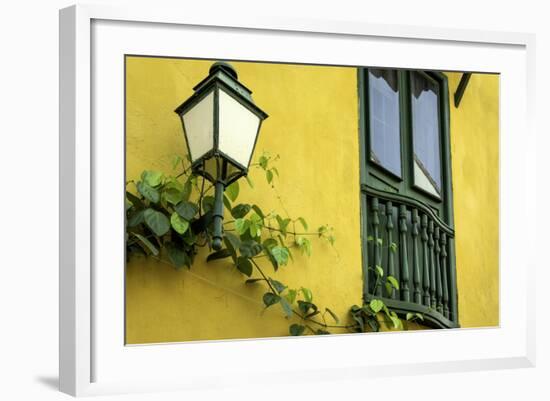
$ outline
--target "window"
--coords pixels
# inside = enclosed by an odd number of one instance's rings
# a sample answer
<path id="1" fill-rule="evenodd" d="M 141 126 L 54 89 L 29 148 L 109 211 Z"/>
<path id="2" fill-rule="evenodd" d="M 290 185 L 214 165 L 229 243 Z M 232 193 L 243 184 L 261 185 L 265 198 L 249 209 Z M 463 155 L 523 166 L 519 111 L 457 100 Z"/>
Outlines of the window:
<path id="1" fill-rule="evenodd" d="M 361 113 L 361 181 L 364 289 L 364 297 L 366 301 L 374 296 L 383 297 L 386 303 L 401 313 L 422 312 L 428 325 L 444 328 L 458 326 L 454 245 L 454 231 L 450 158 L 449 111 L 447 78 L 441 73 L 371 68 L 359 69 L 359 89 Z M 375 283 L 375 266 L 382 267 L 385 276 L 390 275 L 398 279 L 399 289 L 388 291 Z"/>

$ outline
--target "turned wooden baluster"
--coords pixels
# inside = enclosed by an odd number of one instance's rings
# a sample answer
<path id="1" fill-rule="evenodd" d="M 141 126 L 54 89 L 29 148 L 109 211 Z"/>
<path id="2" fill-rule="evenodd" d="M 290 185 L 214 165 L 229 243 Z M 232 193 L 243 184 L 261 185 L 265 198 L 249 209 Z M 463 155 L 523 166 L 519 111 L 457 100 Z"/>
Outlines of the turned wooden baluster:
<path id="1" fill-rule="evenodd" d="M 400 256 L 401 276 L 400 274 L 401 282 L 400 287 L 401 299 L 404 301 L 410 301 L 409 284 L 409 268 L 408 263 L 407 240 L 407 210 L 405 205 L 400 205 L 399 214 L 400 219 L 399 223 L 400 239 Z"/>
<path id="2" fill-rule="evenodd" d="M 441 252 L 440 243 L 440 231 L 439 227 L 435 227 L 435 234 L 434 238 L 435 244 L 435 260 L 436 282 L 436 293 L 437 301 L 436 305 L 438 312 L 443 313 L 442 296 L 442 285 L 440 263 L 440 250 Z"/>
<path id="3" fill-rule="evenodd" d="M 423 279 L 424 301 L 424 305 L 430 306 L 430 269 L 428 247 L 427 243 L 428 241 L 428 235 L 427 230 L 428 224 L 428 220 L 426 215 L 422 215 L 421 223 L 422 231 L 422 237 L 421 235 L 423 254 Z"/>
<path id="4" fill-rule="evenodd" d="M 441 261 L 442 283 L 443 292 L 442 296 L 443 300 L 443 313 L 446 318 L 449 318 L 450 315 L 449 310 L 449 292 L 448 288 L 447 265 L 447 237 L 445 233 L 442 233 L 441 240 L 441 255 L 440 253 Z"/>
<path id="5" fill-rule="evenodd" d="M 391 201 L 387 201 L 386 205 L 387 225 L 386 223 L 387 230 L 388 246 L 387 244 L 388 254 L 388 276 L 392 276 L 395 277 L 395 269 L 394 262 L 395 246 L 393 242 L 393 230 L 394 226 L 393 221 L 393 206 Z M 396 295 L 395 292 L 395 288 L 391 287 L 389 295 L 390 298 L 395 299 Z"/>
<path id="6" fill-rule="evenodd" d="M 419 255 L 417 242 L 419 233 L 419 225 L 420 221 L 417 209 L 412 209 L 412 235 L 413 257 L 413 272 L 414 294 L 414 302 L 418 304 L 422 303 L 421 295 L 420 270 Z"/>
<path id="7" fill-rule="evenodd" d="M 429 221 L 428 229 L 429 241 L 428 239 L 429 257 L 429 262 L 430 284 L 430 293 L 431 305 L 430 305 L 432 309 L 436 309 L 436 289 L 435 274 L 434 251 L 434 224 L 432 220 Z"/>
<path id="8" fill-rule="evenodd" d="M 374 268 L 381 265 L 381 252 L 379 240 L 379 226 L 380 222 L 379 217 L 379 202 L 378 198 L 374 197 L 371 204 L 371 209 L 373 216 L 374 253 Z M 373 289 L 376 295 L 380 296 L 382 295 L 381 286 L 379 285 Z M 375 280 L 375 283 L 379 282 L 379 280 Z"/>

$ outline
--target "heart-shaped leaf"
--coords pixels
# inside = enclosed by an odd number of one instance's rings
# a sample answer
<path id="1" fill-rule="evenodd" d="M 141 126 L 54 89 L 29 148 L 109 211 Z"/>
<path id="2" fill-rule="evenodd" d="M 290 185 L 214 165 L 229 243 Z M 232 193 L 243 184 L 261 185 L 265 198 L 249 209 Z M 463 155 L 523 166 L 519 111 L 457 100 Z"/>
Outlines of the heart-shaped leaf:
<path id="1" fill-rule="evenodd" d="M 168 219 L 164 214 L 153 209 L 149 208 L 144 211 L 143 215 L 145 222 L 150 229 L 158 236 L 162 236 L 168 232 L 170 228 L 170 223 Z"/>

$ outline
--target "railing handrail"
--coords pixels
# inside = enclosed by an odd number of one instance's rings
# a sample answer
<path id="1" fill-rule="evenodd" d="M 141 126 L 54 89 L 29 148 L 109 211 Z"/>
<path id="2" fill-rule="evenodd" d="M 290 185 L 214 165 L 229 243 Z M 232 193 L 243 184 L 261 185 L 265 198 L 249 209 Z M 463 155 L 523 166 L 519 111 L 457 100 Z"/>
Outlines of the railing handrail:
<path id="1" fill-rule="evenodd" d="M 413 198 L 400 194 L 381 191 L 362 183 L 361 187 L 362 191 L 365 191 L 368 195 L 377 197 L 381 199 L 393 201 L 411 206 L 420 210 L 431 218 L 439 227 L 443 231 L 452 238 L 454 238 L 454 230 L 428 207 L 423 203 Z"/>

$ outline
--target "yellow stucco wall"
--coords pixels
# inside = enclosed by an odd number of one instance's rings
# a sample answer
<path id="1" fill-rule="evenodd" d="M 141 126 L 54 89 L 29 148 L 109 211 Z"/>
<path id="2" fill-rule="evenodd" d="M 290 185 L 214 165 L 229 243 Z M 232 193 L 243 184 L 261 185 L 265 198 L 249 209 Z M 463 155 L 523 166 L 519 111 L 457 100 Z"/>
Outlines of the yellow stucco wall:
<path id="1" fill-rule="evenodd" d="M 242 82 L 253 91 L 254 101 L 271 115 L 263 124 L 254 159 L 264 150 L 282 157 L 277 166 L 280 176 L 272 189 L 257 169 L 251 173 L 255 189 L 242 182 L 239 200 L 283 212 L 279 197 L 291 216 L 304 216 L 312 228 L 326 223 L 335 227 L 336 243 L 334 249 L 326 242 L 313 240 L 313 257 L 308 258 L 295 253 L 295 262 L 281 268 L 273 277 L 294 288 L 305 286 L 314 292 L 314 301 L 322 307 L 328 306 L 344 319 L 351 304 L 360 304 L 362 287 L 360 231 L 357 74 L 354 68 L 316 67 L 277 64 L 233 63 Z M 283 318 L 280 308 L 263 309 L 262 298 L 265 287 L 245 285 L 243 275 L 223 261 L 205 263 L 207 252 L 199 254 L 191 270 L 176 270 L 166 264 L 142 257 L 132 257 L 126 269 L 126 342 L 136 343 L 262 337 L 287 335 L 289 322 Z M 461 324 L 466 327 L 494 325 L 498 323 L 498 184 L 498 77 L 473 77 L 459 110 L 451 106 L 452 142 L 454 178 L 459 304 Z M 126 108 L 127 180 L 138 179 L 142 169 L 152 169 L 170 172 L 172 156 L 186 153 L 180 120 L 172 110 L 192 94 L 192 87 L 207 75 L 212 61 L 127 57 L 127 85 Z M 453 94 L 459 77 L 450 73 L 450 86 Z M 480 164 L 493 174 L 476 174 Z M 490 103 L 490 120 L 483 116 Z"/>
<path id="2" fill-rule="evenodd" d="M 259 170 L 250 175 L 256 185 L 252 191 L 245 182 L 241 184 L 240 201 L 260 204 L 264 210 L 274 209 L 283 213 L 277 194 L 291 216 L 304 216 L 313 229 L 327 223 L 335 227 L 336 247 L 332 248 L 327 242 L 312 240 L 313 257 L 309 259 L 295 252 L 295 262 L 281 268 L 273 277 L 292 287 L 304 286 L 311 289 L 319 306 L 327 306 L 344 318 L 352 304 L 360 304 L 362 287 L 359 227 L 359 156 L 357 126 L 358 118 L 356 72 L 351 68 L 317 67 L 244 63 L 233 63 L 243 83 L 253 89 L 254 101 L 271 115 L 263 124 L 256 150 L 255 161 L 264 150 L 281 156 L 278 168 L 281 177 L 275 181 L 277 193 L 267 184 Z M 266 288 L 244 284 L 245 275 L 227 266 L 227 261 L 204 263 L 207 254 L 202 252 L 191 270 L 176 271 L 170 266 L 141 258 L 132 260 L 127 267 L 127 343 L 258 337 L 287 335 L 289 322 L 284 319 L 278 306 L 263 311 L 261 299 Z M 146 58 L 127 58 L 127 179 L 138 179 L 142 170 L 150 168 L 169 172 L 173 153 L 185 154 L 181 124 L 173 109 L 192 94 L 192 87 L 207 75 L 211 62 Z"/>
<path id="3" fill-rule="evenodd" d="M 456 257 L 459 317 L 461 327 L 495 326 L 499 324 L 499 133 L 499 76 L 490 74 L 473 74 L 458 109 L 451 101 L 451 144 L 456 240 Z M 448 73 L 450 93 L 454 94 L 462 74 L 456 73 Z"/>

